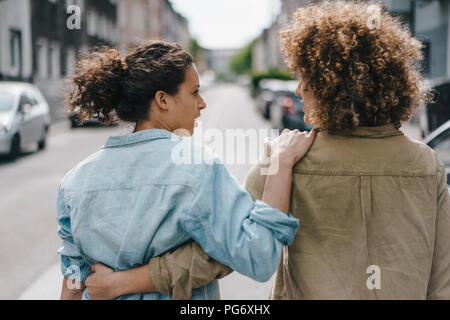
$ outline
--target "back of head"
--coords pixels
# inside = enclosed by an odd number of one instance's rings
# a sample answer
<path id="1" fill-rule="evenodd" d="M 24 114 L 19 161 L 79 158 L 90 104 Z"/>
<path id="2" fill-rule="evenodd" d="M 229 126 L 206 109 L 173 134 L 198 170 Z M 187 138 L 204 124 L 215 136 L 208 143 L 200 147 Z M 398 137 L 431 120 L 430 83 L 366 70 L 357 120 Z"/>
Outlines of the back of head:
<path id="1" fill-rule="evenodd" d="M 351 130 L 361 126 L 376 126 L 392 124 L 399 128 L 402 121 L 407 121 L 422 102 L 429 101 L 431 97 L 430 91 L 425 85 L 423 77 L 420 72 L 420 63 L 423 58 L 422 51 L 422 44 L 414 38 L 398 18 L 391 16 L 381 5 L 355 1 L 337 1 L 328 1 L 298 9 L 291 25 L 281 32 L 282 46 L 286 61 L 293 73 L 298 72 L 309 84 L 318 103 L 311 111 L 314 123 L 323 129 L 334 130 Z"/>
<path id="2" fill-rule="evenodd" d="M 118 50 L 114 48 L 102 47 L 86 55 L 79 60 L 76 67 L 76 73 L 71 80 L 73 86 L 67 99 L 69 110 L 78 114 L 82 121 L 92 118 L 108 123 L 117 117 L 121 120 L 127 122 L 135 122 L 148 118 L 150 104 L 157 91 L 161 90 L 171 95 L 176 94 L 180 85 L 184 80 L 186 71 L 193 62 L 192 56 L 177 44 L 157 40 L 138 45 L 123 60 Z"/>

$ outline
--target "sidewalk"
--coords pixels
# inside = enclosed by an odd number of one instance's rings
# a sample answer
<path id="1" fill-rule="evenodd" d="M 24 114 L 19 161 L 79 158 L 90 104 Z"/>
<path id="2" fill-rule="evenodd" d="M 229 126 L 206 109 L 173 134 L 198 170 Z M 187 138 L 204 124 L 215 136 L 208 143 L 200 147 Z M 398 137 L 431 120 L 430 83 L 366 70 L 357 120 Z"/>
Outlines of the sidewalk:
<path id="1" fill-rule="evenodd" d="M 60 295 L 62 284 L 62 277 L 59 264 L 56 264 L 52 266 L 51 265 L 50 269 L 32 284 L 29 287 L 17 300 L 58 300 Z"/>

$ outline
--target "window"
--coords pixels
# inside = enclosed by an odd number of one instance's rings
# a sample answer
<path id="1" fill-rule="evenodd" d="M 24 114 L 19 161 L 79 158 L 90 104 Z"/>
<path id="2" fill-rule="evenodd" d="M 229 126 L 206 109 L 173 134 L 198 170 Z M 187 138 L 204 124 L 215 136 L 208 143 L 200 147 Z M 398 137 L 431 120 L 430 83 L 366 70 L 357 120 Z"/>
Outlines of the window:
<path id="1" fill-rule="evenodd" d="M 48 65 L 48 75 L 52 78 L 58 78 L 60 75 L 60 56 L 59 45 L 55 42 L 51 42 L 49 46 Z"/>
<path id="2" fill-rule="evenodd" d="M 98 27 L 97 25 L 98 21 L 98 17 L 95 11 L 91 11 L 87 13 L 87 32 L 89 36 L 96 36 L 98 32 Z"/>
<path id="3" fill-rule="evenodd" d="M 32 92 L 27 91 L 26 93 L 25 91 L 25 94 L 31 106 L 37 105 L 38 103 L 38 102 L 35 96 Z"/>
<path id="4" fill-rule="evenodd" d="M 10 30 L 10 64 L 12 72 L 13 75 L 17 76 L 21 75 L 22 71 L 22 49 L 21 32 L 19 31 L 14 30 Z"/>
<path id="5" fill-rule="evenodd" d="M 76 52 L 75 49 L 71 48 L 68 48 L 66 52 L 66 75 L 73 75 L 74 73 L 74 69 L 76 56 Z"/>
<path id="6" fill-rule="evenodd" d="M 19 112 L 23 112 L 25 111 L 24 106 L 27 105 L 31 106 L 32 104 L 27 95 L 23 93 L 22 95 L 21 93 L 19 104 Z"/>
<path id="7" fill-rule="evenodd" d="M 44 79 L 48 77 L 48 68 L 49 70 L 48 63 L 48 43 L 46 39 L 42 38 L 41 38 L 36 41 L 37 64 L 37 74 L 39 78 Z"/>

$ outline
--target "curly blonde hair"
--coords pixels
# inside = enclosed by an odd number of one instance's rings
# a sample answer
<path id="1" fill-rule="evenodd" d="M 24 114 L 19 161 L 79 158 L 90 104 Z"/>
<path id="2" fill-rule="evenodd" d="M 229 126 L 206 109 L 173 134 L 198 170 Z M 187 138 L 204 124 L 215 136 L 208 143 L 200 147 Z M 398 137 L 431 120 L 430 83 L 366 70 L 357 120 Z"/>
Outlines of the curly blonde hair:
<path id="1" fill-rule="evenodd" d="M 309 84 L 318 103 L 311 109 L 311 117 L 320 128 L 328 130 L 351 130 L 361 126 L 376 126 L 392 123 L 398 128 L 413 115 L 416 108 L 423 102 L 431 102 L 432 95 L 421 74 L 421 62 L 423 58 L 421 42 L 414 38 L 398 18 L 391 15 L 382 6 L 358 1 L 339 1 L 325 2 L 298 9 L 294 15 L 294 21 L 281 32 L 282 49 L 288 66 L 293 73 L 298 72 Z"/>

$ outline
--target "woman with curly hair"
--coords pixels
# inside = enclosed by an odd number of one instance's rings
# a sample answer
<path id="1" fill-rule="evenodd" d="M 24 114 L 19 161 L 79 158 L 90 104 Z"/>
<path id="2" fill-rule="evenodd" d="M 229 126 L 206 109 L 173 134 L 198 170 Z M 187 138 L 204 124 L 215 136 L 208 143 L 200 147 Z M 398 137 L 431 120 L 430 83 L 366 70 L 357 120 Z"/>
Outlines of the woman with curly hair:
<path id="1" fill-rule="evenodd" d="M 308 153 L 294 168 L 292 174 L 293 183 L 290 195 L 290 212 L 300 220 L 300 226 L 292 244 L 284 248 L 271 295 L 272 299 L 450 299 L 450 197 L 447 189 L 445 169 L 434 151 L 422 143 L 409 139 L 399 129 L 404 121 L 408 121 L 420 103 L 430 101 L 431 93 L 425 86 L 420 70 L 422 46 L 397 19 L 377 5 L 360 2 L 333 1 L 315 4 L 297 10 L 292 23 L 281 33 L 282 47 L 289 68 L 301 78 L 296 93 L 303 100 L 306 123 L 314 126 L 320 131 Z M 254 199 L 261 199 L 266 177 L 260 174 L 262 165 L 257 163 L 250 172 L 244 185 Z"/>
<path id="2" fill-rule="evenodd" d="M 273 299 L 450 299 L 450 199 L 447 187 L 445 169 L 434 151 L 422 143 L 409 139 L 399 129 L 412 115 L 421 102 L 430 100 L 430 90 L 426 89 L 419 69 L 422 58 L 421 45 L 396 18 L 376 5 L 358 2 L 333 1 L 302 8 L 295 13 L 293 23 L 281 32 L 282 49 L 289 68 L 301 78 L 296 94 L 302 98 L 304 105 L 305 121 L 320 130 L 315 142 L 303 160 L 294 167 L 290 209 L 301 225 L 292 244 L 284 250 L 272 294 Z M 247 177 L 246 188 L 255 199 L 260 197 L 265 178 L 259 175 L 257 164 Z"/>
<path id="3" fill-rule="evenodd" d="M 199 77 L 191 56 L 178 45 L 162 41 L 154 41 L 137 46 L 126 58 L 121 58 L 119 50 L 106 48 L 92 53 L 78 63 L 69 100 L 69 106 L 82 120 L 94 117 L 105 123 L 117 117 L 123 121 L 134 125 L 134 132 L 109 138 L 102 148 L 75 166 L 62 180 L 57 196 L 58 234 L 64 242 L 60 250 L 62 271 L 64 278 L 61 299 L 90 299 L 85 286 L 86 279 L 96 268 L 91 266 L 100 263 L 117 271 L 130 269 L 179 246 L 193 240 L 218 261 L 224 262 L 231 268 L 259 281 L 267 281 L 276 270 L 283 246 L 292 242 L 299 221 L 288 214 L 289 195 L 292 166 L 301 159 L 312 143 L 315 135 L 286 130 L 276 141 L 278 144 L 271 157 L 280 163 L 279 171 L 268 179 L 262 201 L 253 201 L 213 152 L 187 138 L 193 133 L 196 121 L 206 104 L 199 92 Z M 121 290 L 121 299 L 170 299 L 173 292 L 158 292 L 151 282 L 140 280 L 113 284 Z M 196 299 L 219 299 L 218 281 L 213 279 L 220 278 L 231 271 L 228 267 L 216 268 L 214 259 L 208 259 L 212 270 L 216 272 L 211 279 L 188 295 Z M 173 155 L 178 149 L 193 156 L 185 155 L 181 164 Z M 127 291 L 130 285 L 136 291 Z"/>

